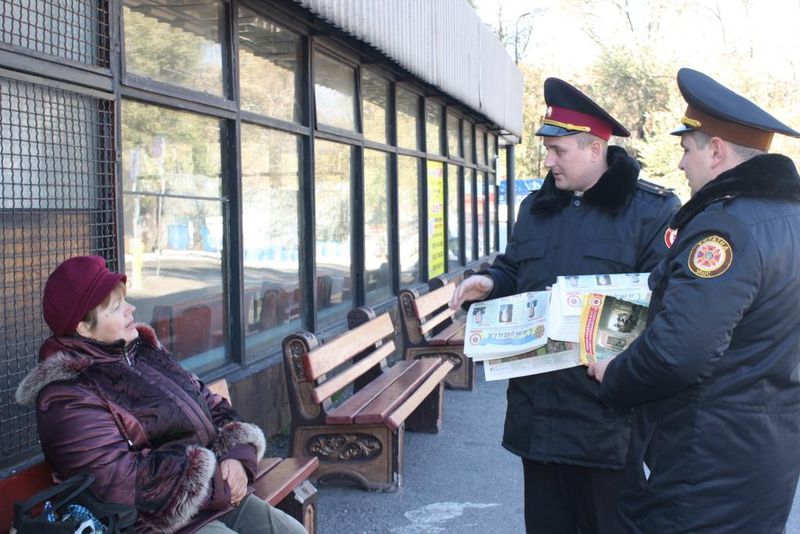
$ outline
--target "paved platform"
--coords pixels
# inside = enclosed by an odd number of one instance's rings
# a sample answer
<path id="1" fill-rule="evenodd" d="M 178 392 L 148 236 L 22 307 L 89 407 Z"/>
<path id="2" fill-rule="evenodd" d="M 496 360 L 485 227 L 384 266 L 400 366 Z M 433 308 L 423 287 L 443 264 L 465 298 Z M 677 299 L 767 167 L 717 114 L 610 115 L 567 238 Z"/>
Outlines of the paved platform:
<path id="1" fill-rule="evenodd" d="M 406 432 L 405 462 L 402 487 L 394 493 L 366 492 L 355 486 L 332 485 L 319 487 L 318 534 L 443 534 L 514 534 L 524 532 L 522 493 L 522 470 L 520 460 L 500 446 L 506 402 L 506 381 L 488 382 L 483 381 L 483 368 L 479 366 L 475 390 L 471 392 L 446 390 L 443 429 L 435 435 Z M 800 534 L 800 495 L 795 495 L 795 505 L 786 528 L 786 534 Z"/>

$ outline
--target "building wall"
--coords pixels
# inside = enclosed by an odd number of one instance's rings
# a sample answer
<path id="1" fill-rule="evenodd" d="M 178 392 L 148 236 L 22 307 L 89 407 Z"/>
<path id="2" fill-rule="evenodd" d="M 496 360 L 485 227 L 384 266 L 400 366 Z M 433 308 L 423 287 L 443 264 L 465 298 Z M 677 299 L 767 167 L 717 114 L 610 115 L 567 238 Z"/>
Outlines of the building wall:
<path id="1" fill-rule="evenodd" d="M 392 310 L 400 288 L 423 286 L 429 277 L 477 265 L 498 249 L 496 162 L 503 127 L 418 78 L 383 54 L 290 1 L 213 0 L 187 5 L 161 0 L 77 0 L 67 3 L 6 0 L 0 9 L 0 250 L 3 254 L 0 378 L 0 474 L 37 458 L 39 452 L 34 414 L 14 404 L 13 394 L 19 381 L 35 365 L 37 349 L 48 333 L 39 308 L 45 275 L 70 256 L 97 253 L 129 277 L 128 298 L 137 308 L 137 320 L 150 324 L 181 364 L 207 380 L 228 377 L 238 410 L 272 434 L 289 426 L 280 350 L 282 337 L 303 328 L 328 336 L 344 330 L 346 312 L 357 304 Z"/>

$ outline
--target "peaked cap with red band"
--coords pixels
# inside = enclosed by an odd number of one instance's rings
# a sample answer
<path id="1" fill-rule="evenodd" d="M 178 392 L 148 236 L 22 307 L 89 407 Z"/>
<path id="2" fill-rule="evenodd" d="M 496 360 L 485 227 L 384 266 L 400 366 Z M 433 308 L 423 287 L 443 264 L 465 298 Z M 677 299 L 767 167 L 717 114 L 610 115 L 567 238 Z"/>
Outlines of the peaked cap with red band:
<path id="1" fill-rule="evenodd" d="M 542 121 L 542 125 L 535 135 L 545 137 L 558 137 L 576 134 L 582 132 L 589 133 L 607 141 L 613 135 L 624 137 L 630 136 L 628 130 L 596 103 L 573 86 L 557 78 L 547 78 L 544 83 L 544 97 L 547 105 L 547 109 Z"/>

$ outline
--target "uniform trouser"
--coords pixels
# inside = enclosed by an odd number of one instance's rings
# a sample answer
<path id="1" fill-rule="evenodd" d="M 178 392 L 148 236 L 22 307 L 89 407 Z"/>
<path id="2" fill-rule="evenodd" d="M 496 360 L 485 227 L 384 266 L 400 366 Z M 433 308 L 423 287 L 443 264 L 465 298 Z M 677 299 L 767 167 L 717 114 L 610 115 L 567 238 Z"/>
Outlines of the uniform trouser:
<path id="1" fill-rule="evenodd" d="M 525 499 L 525 521 L 527 534 L 567 534 L 576 533 L 615 534 L 622 531 L 616 512 L 618 497 L 623 484 L 624 470 L 607 470 L 562 464 L 542 463 L 523 458 Z"/>
<path id="2" fill-rule="evenodd" d="M 199 529 L 195 534 L 228 534 L 232 533 L 243 534 L 305 534 L 306 530 L 300 523 L 286 513 L 271 506 L 256 496 L 251 495 L 242 501 L 240 505 L 229 512 Z"/>

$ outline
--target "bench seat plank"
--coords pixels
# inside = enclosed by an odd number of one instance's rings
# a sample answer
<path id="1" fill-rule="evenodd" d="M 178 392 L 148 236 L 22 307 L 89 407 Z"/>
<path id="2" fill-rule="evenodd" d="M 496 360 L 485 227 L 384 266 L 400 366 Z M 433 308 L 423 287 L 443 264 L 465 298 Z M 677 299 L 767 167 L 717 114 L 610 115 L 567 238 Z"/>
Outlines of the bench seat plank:
<path id="1" fill-rule="evenodd" d="M 411 414 L 424 399 L 429 394 L 440 385 L 440 383 L 453 368 L 454 364 L 451 361 L 447 360 L 442 362 L 416 391 L 397 409 L 387 418 L 385 422 L 390 429 L 396 430 Z"/>
<path id="2" fill-rule="evenodd" d="M 276 465 L 282 461 L 282 458 L 262 458 L 259 462 L 257 467 L 256 478 L 258 478 L 270 470 Z"/>
<path id="3" fill-rule="evenodd" d="M 319 466 L 319 461 L 317 457 L 292 457 L 281 460 L 253 483 L 255 493 L 258 497 L 275 506 L 291 493 L 293 489 L 309 477 Z"/>
<path id="4" fill-rule="evenodd" d="M 358 392 L 349 398 L 337 407 L 329 411 L 325 420 L 327 424 L 337 425 L 344 424 L 353 424 L 355 416 L 376 398 L 415 363 L 414 361 L 404 360 L 397 363 L 385 371 L 379 376 Z"/>
<path id="5" fill-rule="evenodd" d="M 423 358 L 414 361 L 412 366 L 388 387 L 373 401 L 355 416 L 354 421 L 360 424 L 371 424 L 384 422 L 391 413 L 407 400 L 441 363 L 441 358 Z"/>

